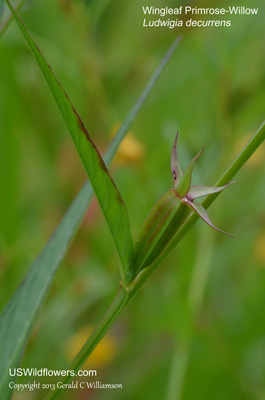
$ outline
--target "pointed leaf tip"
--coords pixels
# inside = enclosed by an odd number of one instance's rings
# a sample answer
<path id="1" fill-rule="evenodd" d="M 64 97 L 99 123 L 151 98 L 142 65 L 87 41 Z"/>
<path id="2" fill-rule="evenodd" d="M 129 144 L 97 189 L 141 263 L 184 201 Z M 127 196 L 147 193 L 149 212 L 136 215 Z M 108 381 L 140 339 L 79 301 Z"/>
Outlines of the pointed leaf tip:
<path id="1" fill-rule="evenodd" d="M 191 162 L 190 164 L 194 163 L 193 164 L 194 167 L 194 165 L 197 161 L 200 156 L 206 147 L 207 146 L 203 146 L 201 150 L 199 152 L 194 158 Z"/>
<path id="2" fill-rule="evenodd" d="M 182 169 L 178 160 L 177 151 L 177 147 L 178 133 L 179 133 L 178 130 L 174 141 L 174 142 L 171 155 L 171 169 L 175 183 L 175 188 L 177 185 L 179 180 L 182 175 L 183 174 Z"/>
<path id="3" fill-rule="evenodd" d="M 193 201 L 185 200 L 184 203 L 185 203 L 196 212 L 199 216 L 201 218 L 210 226 L 214 229 L 232 238 L 233 238 L 233 236 L 225 232 L 214 226 L 210 220 L 206 211 L 202 205 L 198 203 Z"/>
<path id="4" fill-rule="evenodd" d="M 178 184 L 176 188 L 176 192 L 179 197 L 182 198 L 189 192 L 191 181 L 191 179 L 193 168 L 196 162 L 202 153 L 205 148 L 205 145 L 200 151 L 193 159 L 190 163 L 181 177 Z"/>
<path id="5" fill-rule="evenodd" d="M 227 187 L 234 183 L 238 182 L 237 181 L 233 181 L 223 186 L 217 187 L 212 187 L 197 185 L 191 186 L 189 191 L 187 194 L 187 198 L 190 200 L 204 196 L 212 194 L 217 193 L 223 190 Z"/>
<path id="6" fill-rule="evenodd" d="M 120 193 L 109 172 L 97 148 L 91 139 L 81 119 L 72 104 L 68 96 L 41 52 L 37 45 L 32 38 L 23 22 L 13 7 L 8 0 L 7 4 L 28 44 L 38 64 L 56 102 L 59 108 L 61 114 L 67 126 L 77 150 L 83 163 L 89 179 L 109 227 L 113 237 L 121 262 L 121 269 L 122 279 L 125 280 L 125 274 L 129 273 L 131 260 L 133 252 L 133 243 L 130 228 L 130 223 L 127 210 Z"/>

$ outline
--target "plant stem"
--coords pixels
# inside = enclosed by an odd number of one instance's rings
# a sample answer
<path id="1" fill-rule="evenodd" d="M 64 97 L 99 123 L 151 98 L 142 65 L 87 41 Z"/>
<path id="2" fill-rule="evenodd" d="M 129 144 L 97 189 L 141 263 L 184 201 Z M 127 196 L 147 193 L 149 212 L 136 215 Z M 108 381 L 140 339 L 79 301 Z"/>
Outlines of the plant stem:
<path id="1" fill-rule="evenodd" d="M 222 186 L 226 184 L 231 180 L 257 149 L 261 145 L 265 138 L 265 121 L 264 121 L 253 136 L 246 145 L 236 158 L 227 169 L 224 173 L 218 180 L 214 186 Z M 148 278 L 149 278 L 162 262 L 185 235 L 194 224 L 199 218 L 197 214 L 193 212 L 177 232 L 175 236 L 158 259 L 157 258 L 156 262 L 149 267 L 145 269 L 138 274 L 132 284 L 132 291 L 135 295 L 140 289 Z M 203 207 L 206 209 L 210 206 L 220 193 L 221 192 L 213 194 L 207 196 L 202 203 Z"/>
<path id="2" fill-rule="evenodd" d="M 129 299 L 129 295 L 121 285 L 111 305 L 107 311 L 102 319 L 96 327 L 91 335 L 86 342 L 69 367 L 68 370 L 73 370 L 77 373 L 80 368 L 81 367 L 103 337 L 126 306 Z M 52 400 L 58 397 L 58 396 L 63 389 L 62 388 L 58 388 L 52 392 L 48 395 L 47 399 Z M 69 382 L 74 378 L 71 376 L 67 376 L 63 382 L 64 385 Z"/>
<path id="3" fill-rule="evenodd" d="M 117 132 L 110 145 L 107 152 L 104 156 L 104 160 L 108 166 L 111 161 L 116 153 L 118 148 L 126 133 L 129 129 L 132 123 L 141 109 L 145 101 L 149 94 L 161 75 L 162 72 L 173 54 L 181 39 L 181 37 L 177 37 L 164 57 L 158 66 L 156 70 L 150 79 L 142 93 L 135 104 L 126 117 L 123 123 Z"/>
<path id="4" fill-rule="evenodd" d="M 157 261 L 149 267 L 140 272 L 135 278 L 133 282 L 124 289 L 121 287 L 109 309 L 101 321 L 97 326 L 73 362 L 69 369 L 78 370 L 94 349 L 98 343 L 126 306 L 134 297 L 148 279 L 154 272 L 169 253 L 190 229 L 199 217 L 194 213 L 192 213 L 176 234 L 176 235 Z M 265 138 L 265 123 L 264 121 L 255 134 L 217 182 L 214 186 L 222 186 L 230 181 L 262 143 Z M 208 208 L 220 193 L 217 193 L 206 197 L 202 204 L 206 208 Z M 54 400 L 62 390 L 57 388 L 55 391 L 51 392 L 47 399 L 48 400 Z M 72 379 L 68 376 L 64 383 L 68 382 Z"/>
<path id="5" fill-rule="evenodd" d="M 183 344 L 178 342 L 181 342 L 175 334 L 175 347 L 172 359 L 172 363 L 169 378 L 168 386 L 166 394 L 166 400 L 180 400 L 183 396 L 183 392 L 186 375 L 190 359 L 191 350 L 193 342 L 193 324 L 202 305 L 210 272 L 213 248 L 213 241 L 214 237 L 206 224 L 203 224 L 200 237 L 198 238 L 197 251 L 193 268 L 193 272 L 189 288 L 189 294 L 187 300 L 189 304 L 190 313 L 189 330 L 190 333 Z"/>
<path id="6" fill-rule="evenodd" d="M 172 364 L 169 379 L 169 384 L 167 390 L 166 396 L 166 400 L 179 400 L 181 399 L 184 383 L 189 358 L 190 350 L 190 344 L 191 343 L 187 342 L 180 347 L 175 345 L 174 353 L 172 359 Z"/>
<path id="7" fill-rule="evenodd" d="M 196 318 L 196 317 L 202 306 L 207 284 L 209 278 L 212 261 L 213 252 L 214 244 L 214 237 L 211 233 L 207 226 L 208 225 L 203 225 L 200 237 L 198 239 L 197 252 L 193 269 L 193 272 L 190 284 L 188 297 L 189 307 L 191 311 L 191 319 Z"/>

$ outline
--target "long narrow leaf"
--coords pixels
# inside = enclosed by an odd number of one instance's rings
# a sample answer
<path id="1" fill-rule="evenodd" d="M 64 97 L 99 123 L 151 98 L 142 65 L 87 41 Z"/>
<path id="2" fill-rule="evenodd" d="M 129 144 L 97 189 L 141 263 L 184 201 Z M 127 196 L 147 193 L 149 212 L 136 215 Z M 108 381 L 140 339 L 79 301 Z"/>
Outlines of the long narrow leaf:
<path id="1" fill-rule="evenodd" d="M 128 215 L 127 210 L 120 194 L 108 171 L 108 170 L 99 152 L 90 137 L 82 121 L 56 77 L 37 46 L 29 34 L 25 26 L 8 0 L 7 3 L 16 21 L 31 49 L 35 58 L 38 63 L 43 74 L 57 103 L 63 118 L 67 126 L 84 165 L 90 181 L 101 208 L 103 212 L 115 242 L 122 266 L 121 272 L 123 281 L 125 278 L 125 274 L 129 274 L 130 264 L 133 252 L 133 246 Z"/>
<path id="2" fill-rule="evenodd" d="M 30 329 L 37 314 L 39 308 L 52 281 L 57 268 L 70 243 L 83 216 L 89 202 L 92 198 L 93 192 L 91 187 L 88 182 L 81 190 L 69 209 L 58 228 L 37 259 L 29 271 L 26 277 L 13 296 L 5 308 L 0 318 L 0 400 L 10 399 L 12 391 L 7 387 L 10 379 L 9 372 L 9 368 L 15 368 L 19 363 Z"/>
<path id="3" fill-rule="evenodd" d="M 11 391 L 8 387 L 8 383 L 10 379 L 8 372 L 9 368 L 17 367 L 21 358 L 25 345 L 38 310 L 52 282 L 55 273 L 73 238 L 90 202 L 93 196 L 93 191 L 88 181 L 80 191 L 78 195 L 68 210 L 65 216 L 52 237 L 42 251 L 25 278 L 21 285 L 14 294 L 0 317 L 0 341 L 6 345 L 0 347 L 0 398 L 5 400 L 11 397 Z M 127 131 L 142 107 L 145 101 L 164 69 L 179 42 L 178 38 L 171 47 L 161 62 L 134 106 L 125 119 L 118 132 L 112 142 L 104 158 L 109 165 Z"/>

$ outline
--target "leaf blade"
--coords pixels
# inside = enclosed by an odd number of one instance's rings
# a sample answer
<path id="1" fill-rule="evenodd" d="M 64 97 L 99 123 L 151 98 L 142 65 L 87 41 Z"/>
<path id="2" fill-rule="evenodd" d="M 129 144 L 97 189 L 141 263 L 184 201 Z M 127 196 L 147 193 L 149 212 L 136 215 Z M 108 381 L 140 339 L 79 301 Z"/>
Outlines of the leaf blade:
<path id="1" fill-rule="evenodd" d="M 22 283 L 13 295 L 0 316 L 0 341 L 5 343 L 5 346 L 0 346 L 0 397 L 4 400 L 9 399 L 12 391 L 8 388 L 9 376 L 7 372 L 9 368 L 16 367 L 19 363 L 23 349 L 25 345 L 38 310 L 43 301 L 48 290 L 51 284 L 55 273 L 73 238 L 90 202 L 93 197 L 93 193 L 90 183 L 86 182 L 72 203 L 60 224 L 40 254 L 38 258 L 29 271 Z M 106 164 L 109 165 L 126 133 L 141 109 L 152 89 L 158 80 L 181 39 L 177 38 L 164 57 L 151 77 L 139 98 L 128 114 L 111 143 L 104 157 Z M 33 308 L 24 308 L 22 298 L 31 294 L 29 301 Z M 15 326 L 11 325 L 15 320 L 13 312 L 15 311 L 19 317 Z M 10 330 L 15 334 L 10 336 Z M 35 286 L 37 290 L 31 291 Z M 41 277 L 40 281 L 37 277 Z"/>
<path id="2" fill-rule="evenodd" d="M 11 395 L 11 391 L 8 387 L 9 376 L 8 369 L 16 367 L 19 362 L 26 340 L 39 308 L 42 303 L 56 271 L 58 265 L 66 251 L 76 230 L 77 225 L 81 222 L 88 203 L 93 197 L 93 191 L 88 181 L 80 191 L 78 195 L 73 202 L 58 228 L 45 247 L 29 271 L 26 277 L 14 294 L 5 308 L 0 317 L 0 341 L 6 345 L 0 347 L 0 396 L 2 400 L 9 399 Z"/>
<path id="3" fill-rule="evenodd" d="M 61 85 L 36 44 L 30 35 L 25 26 L 8 0 L 7 1 L 8 7 L 12 13 L 38 64 L 52 93 L 70 133 L 84 166 L 103 213 L 111 231 L 122 266 L 121 271 L 122 280 L 125 281 L 125 275 L 129 274 L 130 264 L 133 252 L 133 245 L 128 214 L 122 198 L 98 150 L 92 140 L 80 117 L 71 102 L 65 91 Z"/>

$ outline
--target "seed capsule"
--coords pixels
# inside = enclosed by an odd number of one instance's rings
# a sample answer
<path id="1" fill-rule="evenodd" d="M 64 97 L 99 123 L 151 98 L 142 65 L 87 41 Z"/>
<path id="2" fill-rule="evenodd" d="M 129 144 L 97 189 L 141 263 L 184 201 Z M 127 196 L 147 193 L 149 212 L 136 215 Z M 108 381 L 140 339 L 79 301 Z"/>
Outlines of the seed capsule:
<path id="1" fill-rule="evenodd" d="M 142 269 L 147 267 L 153 263 L 160 255 L 176 233 L 191 211 L 178 197 L 174 189 L 171 189 L 163 195 L 156 203 L 147 217 L 137 238 L 135 243 L 134 264 L 135 274 Z"/>
<path id="2" fill-rule="evenodd" d="M 216 230 L 231 236 L 215 227 L 210 220 L 206 211 L 201 204 L 194 201 L 196 199 L 203 196 L 213 194 L 221 191 L 234 182 L 231 182 L 221 187 L 191 186 L 191 179 L 193 168 L 204 148 L 202 149 L 183 172 L 179 163 L 177 153 L 177 145 L 178 133 L 177 133 L 172 150 L 171 161 L 171 169 L 175 183 L 175 188 L 170 190 L 159 199 L 147 217 L 137 238 L 135 243 L 135 247 L 133 267 L 133 277 L 140 271 L 153 263 L 161 254 L 183 224 L 191 212 L 191 210 L 195 212 L 210 226 Z"/>

